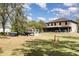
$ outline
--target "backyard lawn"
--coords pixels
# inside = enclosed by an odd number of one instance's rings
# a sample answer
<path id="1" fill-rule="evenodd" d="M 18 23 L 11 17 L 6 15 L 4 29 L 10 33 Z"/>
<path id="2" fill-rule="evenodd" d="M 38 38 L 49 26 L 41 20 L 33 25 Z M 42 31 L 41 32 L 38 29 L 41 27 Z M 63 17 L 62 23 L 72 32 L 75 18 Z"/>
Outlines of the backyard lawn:
<path id="1" fill-rule="evenodd" d="M 20 56 L 22 55 L 27 56 L 79 56 L 79 34 L 77 33 L 55 33 L 50 32 L 46 33 L 40 33 L 39 36 L 19 36 L 15 37 L 5 36 L 6 37 L 0 36 L 0 49 L 1 47 L 0 51 L 0 55 L 5 56 L 13 55 L 17 56 L 15 55 Z M 57 42 L 54 41 L 54 36 L 56 35 Z"/>

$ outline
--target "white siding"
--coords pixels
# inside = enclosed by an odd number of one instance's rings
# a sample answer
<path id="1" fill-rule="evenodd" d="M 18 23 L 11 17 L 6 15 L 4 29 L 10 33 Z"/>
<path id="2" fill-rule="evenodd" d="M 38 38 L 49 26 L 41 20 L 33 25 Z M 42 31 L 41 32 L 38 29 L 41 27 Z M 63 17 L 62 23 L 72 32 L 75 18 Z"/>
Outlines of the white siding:
<path id="1" fill-rule="evenodd" d="M 5 32 L 11 32 L 11 25 L 7 24 L 5 26 Z M 0 32 L 3 32 L 3 29 L 1 23 L 0 26 Z"/>
<path id="2" fill-rule="evenodd" d="M 11 32 L 11 25 L 9 21 L 7 21 L 5 27 L 5 32 Z M 0 22 L 0 32 L 3 32 L 2 24 Z"/>
<path id="3" fill-rule="evenodd" d="M 71 22 L 70 24 L 71 28 L 71 32 L 77 32 L 77 24 Z"/>
<path id="4" fill-rule="evenodd" d="M 5 32 L 11 32 L 11 29 L 5 29 Z M 3 32 L 3 30 L 4 29 L 0 28 L 0 32 Z"/>

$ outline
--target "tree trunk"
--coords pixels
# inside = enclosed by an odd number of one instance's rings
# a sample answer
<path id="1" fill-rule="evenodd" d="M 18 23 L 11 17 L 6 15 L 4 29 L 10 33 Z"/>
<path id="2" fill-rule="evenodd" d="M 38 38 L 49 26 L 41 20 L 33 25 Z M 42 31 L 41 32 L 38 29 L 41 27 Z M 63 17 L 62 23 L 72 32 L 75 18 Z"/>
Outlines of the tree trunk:
<path id="1" fill-rule="evenodd" d="M 5 26 L 3 26 L 3 31 L 5 34 Z"/>
<path id="2" fill-rule="evenodd" d="M 3 32 L 5 36 L 5 21 L 6 23 L 4 16 L 2 16 L 3 19 L 2 24 Z"/>
<path id="3" fill-rule="evenodd" d="M 5 24 L 3 22 L 2 26 L 4 35 L 5 35 Z"/>

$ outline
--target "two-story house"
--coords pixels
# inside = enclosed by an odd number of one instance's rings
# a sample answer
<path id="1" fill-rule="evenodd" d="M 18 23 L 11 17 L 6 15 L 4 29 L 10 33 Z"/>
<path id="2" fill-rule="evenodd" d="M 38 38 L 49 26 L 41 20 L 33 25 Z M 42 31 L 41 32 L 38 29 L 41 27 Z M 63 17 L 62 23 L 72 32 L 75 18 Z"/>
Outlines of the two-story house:
<path id="1" fill-rule="evenodd" d="M 45 32 L 77 32 L 77 22 L 76 22 L 72 20 L 68 20 L 65 18 L 61 18 L 54 20 L 46 23 L 46 27 L 44 29 Z"/>

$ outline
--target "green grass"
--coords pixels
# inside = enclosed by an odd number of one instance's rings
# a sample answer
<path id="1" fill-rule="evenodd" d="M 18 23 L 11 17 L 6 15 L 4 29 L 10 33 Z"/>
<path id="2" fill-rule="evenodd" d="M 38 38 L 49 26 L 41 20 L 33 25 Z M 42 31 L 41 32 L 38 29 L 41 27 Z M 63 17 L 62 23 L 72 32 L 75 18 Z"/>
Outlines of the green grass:
<path id="1" fill-rule="evenodd" d="M 58 36 L 60 37 L 70 39 L 79 39 L 79 37 L 71 36 Z"/>
<path id="2" fill-rule="evenodd" d="M 39 38 L 41 39 L 36 39 L 33 41 L 27 41 L 23 44 L 21 44 L 25 47 L 24 48 L 16 49 L 12 50 L 16 52 L 12 52 L 16 54 L 13 55 L 17 55 L 17 53 L 19 53 L 25 56 L 79 56 L 79 36 L 78 38 L 79 34 L 76 34 L 72 35 L 72 33 L 44 33 L 40 35 Z M 57 43 L 52 42 L 53 38 L 54 40 L 54 35 L 56 35 L 59 40 Z"/>
<path id="3" fill-rule="evenodd" d="M 22 55 L 20 56 L 47 56 L 45 55 L 50 56 L 79 56 L 79 33 L 54 33 L 50 32 L 48 33 L 40 33 L 39 36 L 24 36 L 10 37 L 9 36 L 3 37 L 1 35 L 0 40 L 0 47 L 2 47 L 2 50 L 0 54 L 0 55 L 4 56 L 3 55 L 7 56 L 8 54 L 8 56 L 13 55 L 11 56 L 15 55 L 16 56 L 17 55 L 18 56 Z M 56 38 L 60 40 L 59 41 L 55 43 L 56 42 L 51 41 L 53 40 L 55 35 L 58 37 Z"/>
<path id="4" fill-rule="evenodd" d="M 18 52 L 13 55 L 17 55 L 15 54 L 19 53 L 20 50 L 20 54 L 21 53 L 25 56 L 46 56 L 44 55 L 51 56 L 78 56 L 79 54 L 78 55 L 79 52 L 79 50 L 79 49 L 76 48 L 79 48 L 79 45 L 79 44 L 75 44 L 77 43 L 73 41 L 59 41 L 58 43 L 54 44 L 53 44 L 51 40 L 44 40 L 36 39 L 36 41 L 26 41 L 24 45 L 23 43 L 24 48 L 19 49 L 15 49 L 12 51 L 16 51 Z M 70 50 L 72 51 L 68 51 L 67 51 L 67 49 Z M 74 51 L 76 51 L 74 52 L 73 51 Z M 77 53 L 74 53 L 77 52 Z"/>

